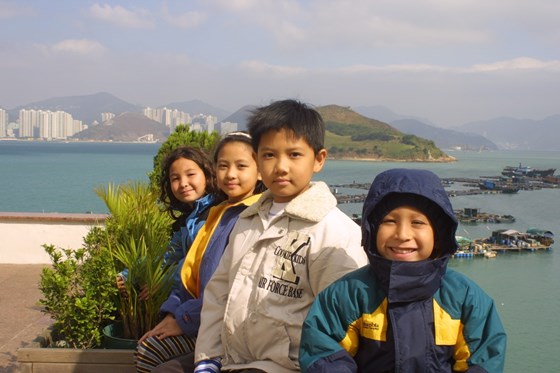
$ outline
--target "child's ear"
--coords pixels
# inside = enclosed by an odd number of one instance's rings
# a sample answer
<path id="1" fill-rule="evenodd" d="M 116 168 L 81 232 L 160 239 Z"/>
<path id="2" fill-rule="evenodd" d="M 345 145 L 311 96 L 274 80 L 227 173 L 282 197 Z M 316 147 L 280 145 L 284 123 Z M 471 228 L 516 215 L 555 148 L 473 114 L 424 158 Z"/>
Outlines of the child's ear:
<path id="1" fill-rule="evenodd" d="M 321 171 L 323 167 L 327 157 L 327 150 L 323 148 L 324 149 L 319 150 L 315 156 L 315 162 L 313 170 L 315 174 Z"/>

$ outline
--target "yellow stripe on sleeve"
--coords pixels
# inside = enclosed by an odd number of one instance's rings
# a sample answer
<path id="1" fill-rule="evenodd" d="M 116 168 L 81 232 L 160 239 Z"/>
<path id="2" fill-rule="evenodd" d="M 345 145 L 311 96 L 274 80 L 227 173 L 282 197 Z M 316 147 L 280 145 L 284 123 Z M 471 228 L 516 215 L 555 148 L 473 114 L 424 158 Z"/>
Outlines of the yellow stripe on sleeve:
<path id="1" fill-rule="evenodd" d="M 339 343 L 352 357 L 357 353 L 360 336 L 373 340 L 386 342 L 388 324 L 387 319 L 387 308 L 388 302 L 386 298 L 385 298 L 378 308 L 372 314 L 363 314 L 360 319 L 350 324 L 348 328 L 347 333 L 343 339 Z"/>

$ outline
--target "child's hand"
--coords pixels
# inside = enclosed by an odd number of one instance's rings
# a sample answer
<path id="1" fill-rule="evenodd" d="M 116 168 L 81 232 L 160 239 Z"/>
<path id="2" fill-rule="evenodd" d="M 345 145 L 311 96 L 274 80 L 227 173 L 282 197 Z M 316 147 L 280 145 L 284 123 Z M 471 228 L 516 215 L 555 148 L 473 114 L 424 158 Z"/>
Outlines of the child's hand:
<path id="1" fill-rule="evenodd" d="M 150 295 L 147 285 L 143 285 L 140 292 L 138 296 L 139 300 L 143 300 L 144 301 L 149 299 Z"/>
<path id="2" fill-rule="evenodd" d="M 151 293 L 147 285 L 143 285 L 140 292 L 138 296 L 139 300 L 141 300 L 145 301 L 149 299 L 151 295 L 158 291 L 159 287 L 159 286 L 153 287 Z"/>
<path id="3" fill-rule="evenodd" d="M 171 336 L 178 336 L 183 334 L 182 330 L 179 325 L 176 321 L 172 314 L 167 314 L 163 320 L 159 323 L 151 330 L 146 333 L 139 339 L 138 344 L 142 343 L 146 339 L 152 337 L 156 337 L 160 340 Z"/>
<path id="4" fill-rule="evenodd" d="M 125 284 L 125 280 L 122 276 L 118 275 L 117 274 L 116 281 L 116 285 L 121 297 L 125 299 L 129 298 L 128 297 L 128 294 L 126 290 Z"/>

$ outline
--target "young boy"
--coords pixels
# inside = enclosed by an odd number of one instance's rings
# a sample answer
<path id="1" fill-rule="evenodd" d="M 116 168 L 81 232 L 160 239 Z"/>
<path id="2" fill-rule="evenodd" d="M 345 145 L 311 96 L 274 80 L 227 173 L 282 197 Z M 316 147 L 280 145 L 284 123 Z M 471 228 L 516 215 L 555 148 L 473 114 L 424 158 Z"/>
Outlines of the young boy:
<path id="1" fill-rule="evenodd" d="M 381 173 L 374 179 L 363 208 L 362 243 L 370 260 L 370 265 L 355 271 L 335 282 L 317 297 L 303 325 L 300 355 L 300 362 L 303 372 L 485 372 L 503 372 L 506 347 L 506 335 L 492 299 L 471 280 L 447 267 L 448 260 L 457 249 L 455 234 L 458 225 L 450 202 L 439 178 L 427 170 L 393 169 Z"/>
<path id="2" fill-rule="evenodd" d="M 324 145 L 324 124 L 318 112 L 297 101 L 285 99 L 257 109 L 250 118 L 248 127 L 257 156 L 257 163 L 263 182 L 268 189 L 258 201 L 241 213 L 219 265 L 205 290 L 201 324 L 195 351 L 196 372 L 240 371 L 245 372 L 299 372 L 298 356 L 302 324 L 315 296 L 334 281 L 349 272 L 367 264 L 367 257 L 361 247 L 360 227 L 336 207 L 336 200 L 324 182 L 311 182 L 313 174 L 322 170 L 327 154 Z"/>

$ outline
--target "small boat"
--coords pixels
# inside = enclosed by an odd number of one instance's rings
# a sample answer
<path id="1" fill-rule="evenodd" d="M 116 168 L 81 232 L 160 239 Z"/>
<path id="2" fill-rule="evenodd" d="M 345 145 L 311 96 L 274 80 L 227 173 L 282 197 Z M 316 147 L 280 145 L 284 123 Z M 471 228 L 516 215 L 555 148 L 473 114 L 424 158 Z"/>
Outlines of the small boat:
<path id="1" fill-rule="evenodd" d="M 514 194 L 518 192 L 519 192 L 519 188 L 511 186 L 505 186 L 500 189 L 502 193 L 507 194 Z"/>
<path id="2" fill-rule="evenodd" d="M 453 257 L 458 258 L 470 258 L 474 257 L 474 253 L 473 252 L 469 250 L 465 250 L 459 249 L 453 255 Z"/>
<path id="3" fill-rule="evenodd" d="M 520 189 L 518 187 L 511 185 L 511 183 L 507 184 L 496 180 L 485 179 L 480 181 L 478 185 L 481 190 L 497 191 L 502 193 L 511 194 L 517 193 Z"/>
<path id="4" fill-rule="evenodd" d="M 494 258 L 498 255 L 497 254 L 495 251 L 489 250 L 483 253 L 485 259 L 486 258 Z"/>
<path id="5" fill-rule="evenodd" d="M 516 220 L 514 216 L 506 214 L 506 215 L 493 214 L 479 211 L 479 208 L 465 208 L 461 210 L 454 210 L 455 215 L 458 220 L 462 223 L 468 224 L 487 223 L 512 223 Z"/>
<path id="6" fill-rule="evenodd" d="M 518 251 L 531 251 L 531 252 L 550 249 L 550 248 L 554 242 L 554 235 L 551 231 L 534 228 L 528 228 L 527 232 L 523 233 L 514 229 L 502 229 L 493 231 L 491 236 L 478 242 L 481 244 L 488 250 L 499 252 Z"/>
<path id="7" fill-rule="evenodd" d="M 518 166 L 506 166 L 502 171 L 502 175 L 507 176 L 515 176 L 538 177 L 544 177 L 551 176 L 555 173 L 556 169 L 555 168 L 541 169 L 535 169 L 529 166 L 523 166 L 520 162 Z"/>

